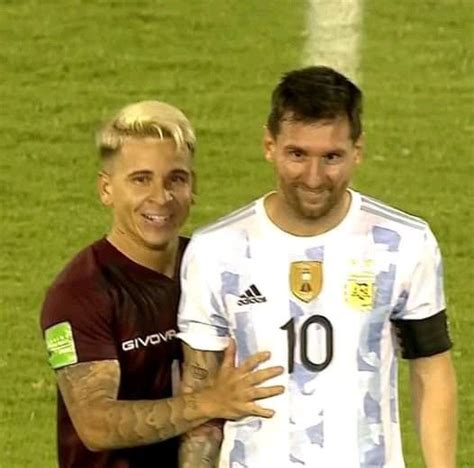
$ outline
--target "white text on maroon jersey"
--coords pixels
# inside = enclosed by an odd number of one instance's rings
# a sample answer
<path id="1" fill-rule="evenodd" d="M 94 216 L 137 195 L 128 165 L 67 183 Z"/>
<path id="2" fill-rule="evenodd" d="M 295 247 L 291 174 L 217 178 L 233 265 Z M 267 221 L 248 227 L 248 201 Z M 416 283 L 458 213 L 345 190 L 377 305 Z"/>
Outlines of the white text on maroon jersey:
<path id="1" fill-rule="evenodd" d="M 154 346 L 159 344 L 174 339 L 177 333 L 173 328 L 164 332 L 155 333 L 144 337 L 139 337 L 132 339 L 124 341 L 121 344 L 123 351 L 128 351 L 142 347 Z"/>

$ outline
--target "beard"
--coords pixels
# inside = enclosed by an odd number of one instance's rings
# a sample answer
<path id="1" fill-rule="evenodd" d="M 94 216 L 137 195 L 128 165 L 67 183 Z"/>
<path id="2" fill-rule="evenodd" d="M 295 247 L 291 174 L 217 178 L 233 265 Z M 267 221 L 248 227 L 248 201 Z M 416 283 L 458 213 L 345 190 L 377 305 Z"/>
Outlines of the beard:
<path id="1" fill-rule="evenodd" d="M 328 215 L 343 203 L 346 187 L 339 190 L 332 188 L 326 188 L 314 192 L 296 187 L 292 187 L 285 191 L 286 202 L 298 217 L 311 221 L 315 221 Z"/>

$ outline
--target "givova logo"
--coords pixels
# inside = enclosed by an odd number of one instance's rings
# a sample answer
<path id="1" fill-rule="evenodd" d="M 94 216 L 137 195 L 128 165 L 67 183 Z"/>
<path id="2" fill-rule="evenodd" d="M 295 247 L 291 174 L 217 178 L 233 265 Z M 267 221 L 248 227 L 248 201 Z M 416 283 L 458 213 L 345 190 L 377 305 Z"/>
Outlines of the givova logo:
<path id="1" fill-rule="evenodd" d="M 141 348 L 139 347 L 147 347 L 151 345 L 154 346 L 158 345 L 163 342 L 167 342 L 171 340 L 176 336 L 177 332 L 173 329 L 169 329 L 169 330 L 148 335 L 144 337 L 139 337 L 132 339 L 124 341 L 121 344 L 123 351 L 128 351 Z"/>

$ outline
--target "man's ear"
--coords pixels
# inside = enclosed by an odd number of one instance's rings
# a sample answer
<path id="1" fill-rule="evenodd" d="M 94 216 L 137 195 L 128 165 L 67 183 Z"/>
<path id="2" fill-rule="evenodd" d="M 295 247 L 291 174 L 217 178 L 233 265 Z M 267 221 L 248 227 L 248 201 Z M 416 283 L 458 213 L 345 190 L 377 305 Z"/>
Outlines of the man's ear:
<path id="1" fill-rule="evenodd" d="M 111 181 L 111 177 L 109 173 L 103 170 L 99 172 L 97 180 L 97 185 L 99 196 L 101 201 L 104 206 L 112 206 L 113 202 L 112 189 Z"/>
<path id="2" fill-rule="evenodd" d="M 273 162 L 274 158 L 275 150 L 275 146 L 276 144 L 275 139 L 267 127 L 265 125 L 264 129 L 263 146 L 265 159 L 270 162 Z"/>
<path id="3" fill-rule="evenodd" d="M 361 132 L 361 134 L 354 143 L 355 153 L 355 162 L 358 166 L 363 160 L 364 146 L 364 136 Z"/>

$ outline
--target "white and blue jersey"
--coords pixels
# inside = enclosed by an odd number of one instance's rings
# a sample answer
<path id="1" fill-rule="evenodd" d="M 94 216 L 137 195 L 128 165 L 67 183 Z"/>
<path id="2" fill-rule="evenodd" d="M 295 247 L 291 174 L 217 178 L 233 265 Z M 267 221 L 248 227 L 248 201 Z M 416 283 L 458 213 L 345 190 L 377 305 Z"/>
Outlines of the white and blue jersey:
<path id="1" fill-rule="evenodd" d="M 287 467 L 404 468 L 398 415 L 396 338 L 392 321 L 422 319 L 432 316 L 445 309 L 441 258 L 437 243 L 426 222 L 351 190 L 352 200 L 348 214 L 337 227 L 321 235 L 310 237 L 299 237 L 284 232 L 272 223 L 266 214 L 262 198 L 196 233 L 186 252 L 182 268 L 182 296 L 179 316 L 180 338 L 195 349 L 221 351 L 226 347 L 229 336 L 235 337 L 239 362 L 258 351 L 271 351 L 272 355 L 269 365 L 283 365 L 287 371 L 270 382 L 286 386 L 284 394 L 261 401 L 262 406 L 276 410 L 274 417 L 268 420 L 254 417 L 226 423 L 219 467 L 238 468 Z"/>

